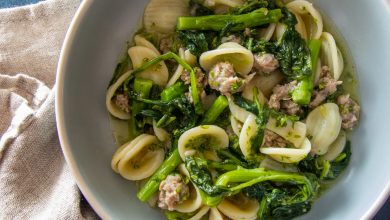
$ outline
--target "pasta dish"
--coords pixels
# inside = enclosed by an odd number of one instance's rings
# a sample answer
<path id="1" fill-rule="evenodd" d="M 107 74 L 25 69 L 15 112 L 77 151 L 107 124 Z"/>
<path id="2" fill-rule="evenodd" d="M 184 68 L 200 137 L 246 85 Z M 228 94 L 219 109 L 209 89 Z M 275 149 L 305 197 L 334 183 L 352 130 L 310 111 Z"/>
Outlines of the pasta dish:
<path id="1" fill-rule="evenodd" d="M 162 210 L 167 219 L 289 219 L 308 213 L 323 188 L 338 177 L 346 169 L 351 157 L 351 145 L 348 136 L 359 121 L 360 107 L 352 87 L 357 83 L 346 66 L 346 54 L 331 29 L 326 28 L 322 16 L 312 3 L 304 0 L 285 1 L 257 0 L 151 0 L 145 8 L 142 26 L 129 42 L 126 55 L 118 64 L 107 91 L 106 105 L 111 117 L 122 125 L 117 131 L 122 134 L 117 141 L 120 146 L 112 157 L 111 166 L 114 171 L 127 180 L 136 181 L 138 188 L 137 199 Z"/>

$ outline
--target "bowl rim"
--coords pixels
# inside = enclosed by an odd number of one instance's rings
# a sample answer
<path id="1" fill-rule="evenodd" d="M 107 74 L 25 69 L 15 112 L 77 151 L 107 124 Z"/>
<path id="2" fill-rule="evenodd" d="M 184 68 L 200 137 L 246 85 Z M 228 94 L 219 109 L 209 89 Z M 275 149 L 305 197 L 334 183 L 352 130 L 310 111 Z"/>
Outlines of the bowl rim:
<path id="1" fill-rule="evenodd" d="M 67 31 L 61 50 L 57 69 L 56 78 L 55 105 L 55 109 L 57 126 L 57 130 L 60 142 L 61 147 L 67 164 L 70 168 L 71 173 L 75 180 L 77 185 L 95 212 L 103 219 L 110 219 L 109 215 L 104 210 L 103 206 L 98 201 L 88 186 L 80 172 L 79 168 L 76 164 L 76 161 L 71 151 L 71 147 L 69 143 L 68 137 L 65 126 L 64 110 L 63 105 L 64 83 L 66 64 L 68 63 L 69 55 L 69 51 L 72 45 L 72 43 L 75 37 L 75 34 L 79 27 L 81 22 L 90 7 L 90 5 L 95 1 L 91 0 L 82 1 L 73 18 Z"/>
<path id="2" fill-rule="evenodd" d="M 95 212 L 103 219 L 111 219 L 109 215 L 105 210 L 102 204 L 97 199 L 89 188 L 80 172 L 79 168 L 76 164 L 76 161 L 71 151 L 71 147 L 69 143 L 69 139 L 66 131 L 63 105 L 64 83 L 66 65 L 67 65 L 69 57 L 69 51 L 75 38 L 76 31 L 78 30 L 81 22 L 91 5 L 95 1 L 91 0 L 82 1 L 73 18 L 67 31 L 61 50 L 56 74 L 55 97 L 55 107 L 57 130 L 62 151 L 64 155 L 67 164 L 70 168 L 71 173 L 75 180 L 79 188 Z M 382 207 L 389 197 L 390 193 L 390 181 L 388 181 L 383 189 L 378 196 L 360 219 L 372 219 L 375 215 Z M 390 4 L 386 6 L 390 8 Z"/>

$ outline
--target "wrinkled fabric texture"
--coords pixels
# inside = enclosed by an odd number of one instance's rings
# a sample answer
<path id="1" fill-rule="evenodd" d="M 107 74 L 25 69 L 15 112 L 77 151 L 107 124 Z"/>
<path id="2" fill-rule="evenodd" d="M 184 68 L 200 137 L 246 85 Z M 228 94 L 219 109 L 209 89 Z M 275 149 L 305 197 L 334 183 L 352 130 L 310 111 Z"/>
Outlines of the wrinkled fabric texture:
<path id="1" fill-rule="evenodd" d="M 71 20 L 79 5 L 79 0 L 48 0 L 34 5 L 0 10 L 0 171 L 0 219 L 94 219 L 98 217 L 83 198 L 76 184 L 64 159 L 59 142 L 56 128 L 54 104 L 54 97 L 56 68 L 62 43 Z"/>

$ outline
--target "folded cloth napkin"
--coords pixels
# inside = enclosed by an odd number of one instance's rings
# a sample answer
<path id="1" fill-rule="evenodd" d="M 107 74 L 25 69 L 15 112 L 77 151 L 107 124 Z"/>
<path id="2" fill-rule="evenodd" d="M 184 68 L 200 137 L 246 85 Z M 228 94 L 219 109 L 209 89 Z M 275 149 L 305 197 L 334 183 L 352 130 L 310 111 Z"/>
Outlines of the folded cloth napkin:
<path id="1" fill-rule="evenodd" d="M 83 199 L 77 186 L 64 159 L 57 136 L 54 107 L 54 93 L 56 68 L 61 46 L 71 19 L 80 3 L 80 0 L 48 0 L 37 4 L 17 8 L 0 10 L 0 219 L 94 219 L 99 218 Z"/>

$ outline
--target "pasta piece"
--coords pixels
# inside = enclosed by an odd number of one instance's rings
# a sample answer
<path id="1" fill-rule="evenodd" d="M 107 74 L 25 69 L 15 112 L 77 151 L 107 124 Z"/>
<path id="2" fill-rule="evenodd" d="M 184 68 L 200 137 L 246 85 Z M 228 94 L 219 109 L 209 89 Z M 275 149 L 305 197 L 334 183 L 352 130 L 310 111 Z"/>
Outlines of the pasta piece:
<path id="1" fill-rule="evenodd" d="M 225 5 L 231 7 L 235 7 L 240 6 L 244 4 L 244 1 L 242 0 L 214 0 L 215 2 L 215 4 L 221 5 Z"/>
<path id="2" fill-rule="evenodd" d="M 337 47 L 336 43 L 333 37 L 330 33 L 324 32 L 323 31 L 321 38 L 322 43 L 321 48 L 321 58 L 324 64 L 329 66 L 330 69 L 334 79 L 337 80 L 339 79 L 343 71 L 344 67 L 344 63 L 342 55 L 340 51 Z"/>
<path id="3" fill-rule="evenodd" d="M 188 219 L 189 220 L 198 220 L 202 219 L 203 215 L 204 217 L 210 209 L 211 208 L 207 206 L 203 206 L 194 216 Z"/>
<path id="4" fill-rule="evenodd" d="M 327 152 L 330 145 L 338 136 L 341 128 L 341 122 L 342 122 L 338 106 L 334 103 L 327 103 L 317 107 L 310 112 L 306 120 L 307 130 L 308 136 L 310 137 L 310 141 L 312 145 L 312 152 L 319 155 L 323 155 Z"/>
<path id="5" fill-rule="evenodd" d="M 177 23 L 177 18 L 181 16 L 185 16 L 189 15 L 188 2 L 183 0 L 151 0 L 147 6 L 145 10 L 143 20 L 145 28 L 147 32 L 151 33 L 155 32 L 166 33 L 174 31 Z"/>
<path id="6" fill-rule="evenodd" d="M 266 128 L 279 135 L 285 139 L 286 140 L 290 142 L 296 147 L 300 147 L 302 144 L 306 136 L 306 132 L 307 128 L 306 124 L 298 121 L 299 122 L 293 122 L 289 120 L 288 120 L 286 125 L 284 126 L 278 126 L 277 121 L 273 118 L 270 117 L 266 126 Z"/>
<path id="7" fill-rule="evenodd" d="M 310 24 L 306 24 L 306 27 L 309 26 L 311 30 L 306 30 L 307 33 L 311 33 L 307 35 L 309 39 L 319 39 L 321 36 L 323 29 L 323 23 L 321 14 L 313 7 L 313 4 L 307 1 L 303 0 L 296 0 L 291 2 L 286 5 L 286 8 L 291 11 L 295 14 L 302 15 L 310 15 L 312 19 L 313 27 L 310 22 Z"/>
<path id="8" fill-rule="evenodd" d="M 261 39 L 266 40 L 264 41 L 269 41 L 272 37 L 275 31 L 276 25 L 276 23 L 270 23 L 267 28 L 261 29 L 259 34 Z"/>
<path id="9" fill-rule="evenodd" d="M 147 69 L 139 73 L 138 72 L 138 76 L 143 78 L 152 80 L 154 83 L 160 86 L 164 86 L 167 84 L 168 78 L 168 70 L 164 62 L 162 61 L 154 66 Z M 128 53 L 130 57 L 133 64 L 133 67 L 136 68 L 140 67 L 145 61 L 149 61 L 157 57 L 159 55 L 152 50 L 152 49 L 142 46 L 135 46 L 129 48 Z"/>
<path id="10" fill-rule="evenodd" d="M 301 37 L 306 40 L 308 39 L 307 34 L 306 27 L 304 22 L 299 14 L 293 12 L 293 13 L 295 16 L 297 20 L 297 25 L 296 23 L 295 29 L 296 29 L 299 34 L 300 32 Z"/>
<path id="11" fill-rule="evenodd" d="M 192 155 L 197 152 L 197 148 L 201 145 L 207 149 L 201 149 L 206 152 L 211 151 L 222 148 L 227 148 L 229 143 L 229 138 L 225 131 L 221 128 L 217 126 L 213 125 L 201 125 L 188 130 L 181 135 L 178 141 L 178 146 L 179 154 L 184 162 L 186 156 Z M 206 147 L 211 147 L 210 150 Z"/>
<path id="12" fill-rule="evenodd" d="M 196 66 L 197 64 L 197 57 L 190 52 L 191 51 L 187 49 L 187 50 L 184 51 L 184 56 L 182 57 L 188 64 L 192 66 Z"/>
<path id="13" fill-rule="evenodd" d="M 282 163 L 279 162 L 270 158 L 271 157 L 266 157 L 266 158 L 262 160 L 259 166 L 259 167 L 264 168 L 268 170 L 274 170 L 286 172 L 298 172 L 298 170 L 296 166 L 290 164 Z"/>
<path id="14" fill-rule="evenodd" d="M 253 79 L 251 80 L 249 84 L 253 84 L 257 86 L 264 95 L 266 97 L 270 97 L 270 96 L 272 93 L 272 91 L 275 86 L 283 81 L 284 77 L 278 70 L 276 72 L 275 70 L 272 74 L 266 75 L 255 75 Z"/>
<path id="15" fill-rule="evenodd" d="M 167 88 L 171 86 L 176 83 L 176 82 L 180 77 L 184 70 L 183 66 L 182 65 L 178 65 L 174 73 L 171 77 L 166 85 Z M 180 48 L 179 50 L 179 54 L 180 58 L 184 58 L 184 53 L 185 53 L 183 48 Z"/>
<path id="16" fill-rule="evenodd" d="M 277 23 L 275 28 L 274 37 L 273 35 L 274 39 L 275 39 L 279 42 L 282 38 L 287 27 L 285 24 L 281 23 Z"/>
<path id="17" fill-rule="evenodd" d="M 233 115 L 230 115 L 231 126 L 234 133 L 238 136 L 240 136 L 240 134 L 242 127 L 242 123 L 236 119 Z"/>
<path id="18" fill-rule="evenodd" d="M 247 158 L 251 155 L 252 143 L 252 138 L 256 135 L 257 131 L 256 117 L 254 114 L 250 113 L 245 122 L 240 133 L 239 138 L 239 144 L 242 154 Z"/>
<path id="19" fill-rule="evenodd" d="M 305 138 L 302 145 L 298 148 L 290 148 L 270 147 L 264 147 L 260 148 L 260 152 L 264 154 L 266 154 L 273 158 L 275 160 L 284 163 L 296 163 L 300 161 L 305 158 L 310 151 L 311 149 L 311 145 L 310 141 L 306 138 Z"/>
<path id="20" fill-rule="evenodd" d="M 317 85 L 319 81 L 321 74 L 322 70 L 322 66 L 321 59 L 318 59 L 317 64 L 315 75 L 314 80 L 314 84 Z"/>
<path id="21" fill-rule="evenodd" d="M 237 198 L 225 198 L 217 207 L 219 211 L 229 218 L 234 219 L 256 219 L 257 215 L 257 211 L 259 210 L 259 203 L 258 201 L 249 199 L 240 194 L 237 195 L 233 197 L 239 197 Z"/>
<path id="22" fill-rule="evenodd" d="M 242 76 L 246 77 L 251 70 L 253 66 L 253 55 L 251 51 L 242 46 L 237 43 L 233 42 L 227 42 L 220 45 L 217 49 L 209 51 L 202 53 L 199 59 L 200 66 L 207 71 L 208 71 L 216 64 L 220 62 L 227 61 L 231 63 L 234 67 L 235 71 L 240 73 Z"/>
<path id="23" fill-rule="evenodd" d="M 211 208 L 210 209 L 209 216 L 209 220 L 222 220 L 224 219 L 222 215 L 217 208 L 213 207 Z"/>
<path id="24" fill-rule="evenodd" d="M 126 179 L 131 180 L 139 180 L 144 179 L 152 175 L 158 168 L 162 163 L 164 159 L 164 150 L 161 148 L 152 147 L 159 142 L 156 137 L 152 135 L 146 134 L 142 134 L 132 140 L 128 142 L 123 145 L 117 150 L 113 156 L 111 163 L 112 169 Z"/>
<path id="25" fill-rule="evenodd" d="M 175 204 L 174 210 L 179 211 L 177 212 L 188 213 L 193 212 L 199 209 L 202 204 L 202 199 L 198 188 L 191 182 L 189 182 L 190 194 L 189 198 L 188 198 L 181 203 L 176 205 Z M 178 168 L 180 173 L 185 176 L 189 178 L 189 174 L 184 164 L 180 164 Z"/>
<path id="26" fill-rule="evenodd" d="M 231 95 L 227 96 L 229 104 L 229 108 L 231 112 L 232 115 L 239 121 L 243 123 L 245 122 L 250 113 L 251 112 L 249 112 L 235 104 L 232 97 L 230 96 Z"/>
<path id="27" fill-rule="evenodd" d="M 153 118 L 153 129 L 154 133 L 158 139 L 159 141 L 164 142 L 168 141 L 170 138 L 170 136 L 168 132 L 162 128 L 157 127 L 157 124 L 155 120 Z"/>
<path id="28" fill-rule="evenodd" d="M 258 99 L 261 104 L 264 104 L 268 102 L 267 98 L 264 95 L 261 90 L 257 85 L 256 81 L 252 79 L 244 88 L 242 92 L 242 97 L 251 101 L 255 101 L 252 99 L 254 98 L 253 89 L 256 87 L 258 91 L 257 99 Z"/>
<path id="29" fill-rule="evenodd" d="M 154 45 L 149 41 L 143 37 L 139 35 L 136 35 L 134 38 L 135 45 L 138 46 L 143 46 L 148 48 L 152 50 L 158 55 L 160 55 L 160 53 Z"/>
<path id="30" fill-rule="evenodd" d="M 335 160 L 344 149 L 347 141 L 346 134 L 342 129 L 334 142 L 330 145 L 328 150 L 327 153 L 322 156 L 322 158 L 326 160 L 331 161 Z"/>
<path id="31" fill-rule="evenodd" d="M 129 113 L 122 110 L 114 103 L 113 99 L 116 91 L 123 83 L 132 73 L 132 71 L 127 71 L 129 72 L 124 73 L 115 83 L 108 88 L 106 95 L 106 106 L 111 115 L 120 119 L 126 120 L 131 118 L 130 114 Z"/>

